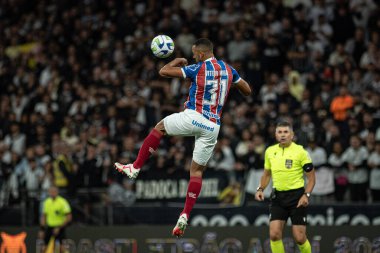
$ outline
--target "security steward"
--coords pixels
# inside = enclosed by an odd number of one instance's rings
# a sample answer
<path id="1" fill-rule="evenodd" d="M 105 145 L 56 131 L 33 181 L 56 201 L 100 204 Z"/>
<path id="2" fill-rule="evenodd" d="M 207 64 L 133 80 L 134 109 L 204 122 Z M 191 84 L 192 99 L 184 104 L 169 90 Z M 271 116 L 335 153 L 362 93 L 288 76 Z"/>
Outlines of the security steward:
<path id="1" fill-rule="evenodd" d="M 45 245 L 47 245 L 52 237 L 60 242 L 61 247 L 62 249 L 62 239 L 65 239 L 65 228 L 68 226 L 72 219 L 71 208 L 67 200 L 59 195 L 58 194 L 59 192 L 57 186 L 53 186 L 49 188 L 49 197 L 44 201 L 43 206 L 43 212 L 40 223 L 41 229 L 40 238 L 45 240 Z"/>
<path id="2" fill-rule="evenodd" d="M 284 227 L 288 218 L 291 217 L 293 237 L 298 246 L 301 253 L 311 253 L 311 246 L 306 236 L 307 212 L 307 207 L 309 204 L 309 198 L 315 184 L 315 171 L 310 157 L 307 151 L 300 145 L 296 144 L 293 140 L 294 134 L 292 126 L 289 122 L 281 122 L 276 125 L 275 136 L 278 143 L 267 148 L 265 152 L 265 158 L 264 171 L 255 195 L 256 200 L 260 201 L 264 200 L 264 190 L 272 178 L 273 188 L 270 201 L 270 243 L 272 252 L 279 253 L 285 253 L 284 246 L 282 240 Z M 305 173 L 307 180 L 306 186 L 304 180 Z"/>

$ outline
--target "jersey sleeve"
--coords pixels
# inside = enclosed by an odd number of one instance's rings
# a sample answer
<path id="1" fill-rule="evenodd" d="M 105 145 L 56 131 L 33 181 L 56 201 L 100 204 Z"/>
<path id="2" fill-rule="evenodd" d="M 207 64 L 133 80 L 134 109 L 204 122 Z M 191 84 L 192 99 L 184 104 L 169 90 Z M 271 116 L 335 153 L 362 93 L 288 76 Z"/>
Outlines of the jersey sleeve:
<path id="1" fill-rule="evenodd" d="M 231 66 L 230 66 L 232 73 L 232 77 L 233 75 L 232 79 L 232 83 L 236 84 L 237 83 L 239 82 L 241 78 L 237 71 Z"/>
<path id="2" fill-rule="evenodd" d="M 187 66 L 181 68 L 183 76 L 183 78 L 188 78 L 193 79 L 195 77 L 199 70 L 201 66 L 201 64 L 197 63 L 199 64 L 194 64 Z"/>
<path id="3" fill-rule="evenodd" d="M 301 157 L 301 166 L 304 166 L 306 164 L 312 164 L 312 161 L 310 156 L 307 150 L 303 149 L 302 150 L 301 155 L 300 159 Z"/>
<path id="4" fill-rule="evenodd" d="M 264 169 L 269 170 L 271 170 L 271 164 L 269 158 L 269 153 L 270 153 L 269 149 L 266 149 L 265 153 L 264 168 Z"/>
<path id="5" fill-rule="evenodd" d="M 71 213 L 71 208 L 68 202 L 66 201 L 68 200 L 63 199 L 62 204 L 63 212 L 64 214 L 68 214 Z"/>

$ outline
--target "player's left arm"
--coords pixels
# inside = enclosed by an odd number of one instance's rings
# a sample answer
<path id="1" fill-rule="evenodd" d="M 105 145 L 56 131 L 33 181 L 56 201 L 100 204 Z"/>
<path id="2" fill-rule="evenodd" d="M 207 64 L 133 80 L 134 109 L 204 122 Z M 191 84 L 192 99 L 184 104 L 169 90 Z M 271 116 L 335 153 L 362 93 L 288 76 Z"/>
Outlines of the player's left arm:
<path id="1" fill-rule="evenodd" d="M 159 72 L 160 75 L 164 77 L 176 77 L 183 78 L 183 73 L 181 69 L 181 67 L 186 66 L 188 63 L 187 59 L 183 58 L 176 58 L 162 67 Z"/>
<path id="2" fill-rule="evenodd" d="M 228 66 L 231 68 L 232 76 L 232 82 L 234 83 L 234 87 L 236 87 L 239 91 L 239 92 L 245 96 L 247 96 L 251 95 L 252 91 L 249 84 L 242 78 L 240 76 L 236 70 L 231 66 Z"/>
<path id="3" fill-rule="evenodd" d="M 307 179 L 307 183 L 305 187 L 305 192 L 311 193 L 312 192 L 316 182 L 315 174 L 315 170 L 314 169 L 309 172 L 306 172 L 305 174 Z"/>
<path id="4" fill-rule="evenodd" d="M 71 208 L 68 202 L 66 201 L 68 200 L 64 200 L 63 203 L 63 207 L 62 205 L 63 212 L 65 215 L 65 220 L 63 224 L 62 223 L 62 227 L 66 227 L 72 220 L 72 215 Z"/>
<path id="5" fill-rule="evenodd" d="M 245 96 L 249 96 L 252 92 L 252 91 L 249 84 L 243 79 L 241 77 L 240 79 L 235 85 L 235 86 L 240 92 L 241 93 Z"/>
<path id="6" fill-rule="evenodd" d="M 305 192 L 311 193 L 315 185 L 316 180 L 315 177 L 315 171 L 314 166 L 312 162 L 311 158 L 308 152 L 304 149 L 303 150 L 301 157 L 301 162 L 302 168 L 306 175 L 307 181 L 307 183 L 305 187 Z"/>
<path id="7" fill-rule="evenodd" d="M 312 192 L 316 182 L 315 171 L 314 167 L 311 160 L 310 156 L 306 150 L 303 150 L 301 161 L 301 165 L 307 179 L 307 182 L 305 188 L 305 193 L 311 193 Z M 301 206 L 306 206 L 309 204 L 309 200 L 306 194 L 302 195 L 302 196 L 298 202 L 297 208 Z"/>

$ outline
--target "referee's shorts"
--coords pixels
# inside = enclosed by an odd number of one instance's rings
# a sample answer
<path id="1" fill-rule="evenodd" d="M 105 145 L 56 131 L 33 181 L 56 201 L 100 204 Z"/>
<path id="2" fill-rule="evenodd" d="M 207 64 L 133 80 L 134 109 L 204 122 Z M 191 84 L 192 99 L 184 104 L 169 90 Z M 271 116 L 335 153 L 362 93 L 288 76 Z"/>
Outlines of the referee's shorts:
<path id="1" fill-rule="evenodd" d="M 45 245 L 49 245 L 48 244 L 50 240 L 53 235 L 53 233 L 54 227 L 47 227 L 46 231 L 45 229 L 45 234 L 44 239 Z M 61 244 L 62 242 L 62 240 L 66 238 L 65 229 L 65 227 L 64 227 L 60 229 L 58 235 L 55 236 L 55 240 L 58 240 Z"/>
<path id="2" fill-rule="evenodd" d="M 303 186 L 302 188 L 286 191 L 276 191 L 274 188 L 271 195 L 270 212 L 270 221 L 277 220 L 282 220 L 286 221 L 290 217 L 293 225 L 307 225 L 307 208 L 302 206 L 297 208 L 298 200 L 303 196 L 304 192 Z"/>

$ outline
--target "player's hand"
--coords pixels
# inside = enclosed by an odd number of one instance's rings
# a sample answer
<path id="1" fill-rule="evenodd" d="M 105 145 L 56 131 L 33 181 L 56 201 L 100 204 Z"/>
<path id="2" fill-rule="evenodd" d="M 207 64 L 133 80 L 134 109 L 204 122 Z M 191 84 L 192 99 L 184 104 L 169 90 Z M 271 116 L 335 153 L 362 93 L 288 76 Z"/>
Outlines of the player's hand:
<path id="1" fill-rule="evenodd" d="M 40 239 L 44 239 L 45 233 L 44 231 L 40 230 L 38 233 L 38 238 Z"/>
<path id="2" fill-rule="evenodd" d="M 298 203 L 297 208 L 302 206 L 304 207 L 308 206 L 309 202 L 309 201 L 308 197 L 304 194 L 299 200 Z"/>
<path id="3" fill-rule="evenodd" d="M 188 62 L 186 58 L 177 58 L 175 59 L 177 62 L 177 66 L 181 66 L 179 67 L 185 66 L 189 63 Z"/>
<path id="4" fill-rule="evenodd" d="M 56 236 L 59 234 L 60 229 L 61 228 L 57 227 L 53 229 L 53 235 Z"/>
<path id="5" fill-rule="evenodd" d="M 264 201 L 264 195 L 263 191 L 257 191 L 255 194 L 255 199 L 258 201 Z"/>

